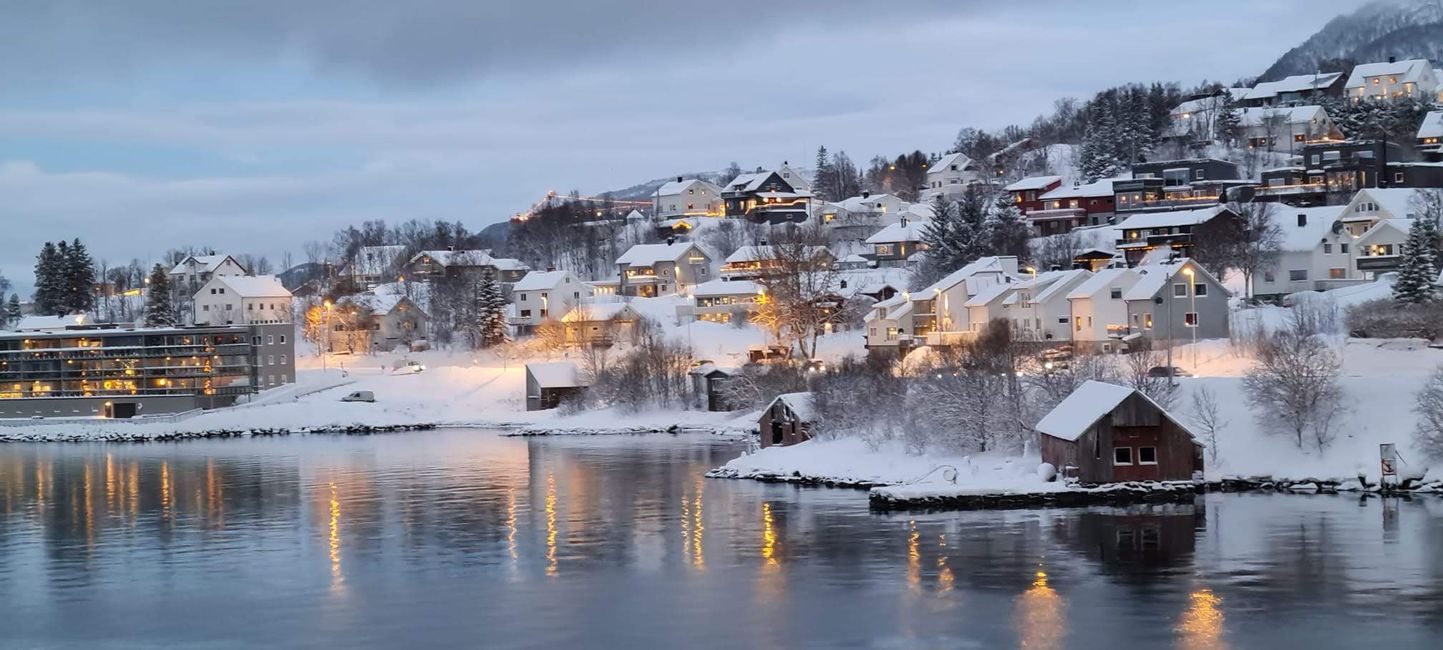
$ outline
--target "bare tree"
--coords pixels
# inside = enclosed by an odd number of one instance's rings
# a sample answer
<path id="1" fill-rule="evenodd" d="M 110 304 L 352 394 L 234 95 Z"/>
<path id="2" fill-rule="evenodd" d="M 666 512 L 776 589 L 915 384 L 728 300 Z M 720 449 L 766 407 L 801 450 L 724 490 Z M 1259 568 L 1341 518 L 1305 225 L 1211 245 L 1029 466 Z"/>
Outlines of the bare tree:
<path id="1" fill-rule="evenodd" d="M 1229 423 L 1221 418 L 1221 408 L 1215 393 L 1205 386 L 1201 386 L 1193 393 L 1191 404 L 1191 418 L 1195 427 L 1201 432 L 1205 442 L 1210 463 L 1215 464 L 1219 453 L 1217 437 L 1217 433 Z"/>
<path id="2" fill-rule="evenodd" d="M 1443 460 L 1443 365 L 1433 372 L 1417 395 L 1414 410 L 1418 417 L 1414 435 L 1415 444 L 1422 453 L 1435 460 Z"/>
<path id="3" fill-rule="evenodd" d="M 1149 397 L 1165 410 L 1171 410 L 1177 400 L 1179 388 L 1174 378 L 1170 376 L 1155 376 L 1151 372 L 1153 368 L 1165 365 L 1166 358 L 1164 353 L 1152 349 L 1144 345 L 1145 349 L 1125 355 L 1125 377 L 1127 385 Z"/>
<path id="4" fill-rule="evenodd" d="M 821 334 L 841 316 L 843 301 L 837 293 L 837 279 L 839 272 L 830 262 L 825 235 L 817 224 L 781 232 L 779 240 L 767 245 L 763 254 L 768 257 L 757 280 L 764 292 L 759 298 L 755 322 L 769 332 L 774 339 L 796 349 L 805 358 L 815 357 L 816 343 Z"/>
<path id="5" fill-rule="evenodd" d="M 1344 394 L 1338 379 L 1341 368 L 1341 358 L 1322 338 L 1294 324 L 1270 335 L 1257 352 L 1256 364 L 1243 379 L 1259 424 L 1266 430 L 1291 436 L 1299 448 L 1311 441 L 1321 452 L 1332 441 L 1335 421 L 1342 409 L 1341 404 Z"/>

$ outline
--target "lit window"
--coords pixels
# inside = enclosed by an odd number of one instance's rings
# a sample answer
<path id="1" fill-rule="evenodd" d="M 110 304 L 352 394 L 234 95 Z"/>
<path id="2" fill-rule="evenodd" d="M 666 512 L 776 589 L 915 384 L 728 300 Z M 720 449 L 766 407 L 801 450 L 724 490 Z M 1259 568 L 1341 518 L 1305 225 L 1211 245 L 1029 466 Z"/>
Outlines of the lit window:
<path id="1" fill-rule="evenodd" d="M 1198 327 L 1198 314 L 1195 312 L 1187 312 L 1185 315 L 1185 325 L 1188 327 Z"/>

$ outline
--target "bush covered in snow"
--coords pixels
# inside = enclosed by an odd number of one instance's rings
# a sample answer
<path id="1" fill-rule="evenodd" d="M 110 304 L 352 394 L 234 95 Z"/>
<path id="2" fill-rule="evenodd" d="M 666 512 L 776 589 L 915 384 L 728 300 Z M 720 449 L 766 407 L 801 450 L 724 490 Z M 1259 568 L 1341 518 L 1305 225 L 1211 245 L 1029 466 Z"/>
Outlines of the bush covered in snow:
<path id="1" fill-rule="evenodd" d="M 1433 301 L 1416 304 L 1400 304 L 1394 301 L 1385 299 L 1366 302 L 1350 308 L 1347 312 L 1345 320 L 1349 335 L 1358 338 L 1422 338 L 1433 340 L 1443 337 L 1443 303 Z"/>

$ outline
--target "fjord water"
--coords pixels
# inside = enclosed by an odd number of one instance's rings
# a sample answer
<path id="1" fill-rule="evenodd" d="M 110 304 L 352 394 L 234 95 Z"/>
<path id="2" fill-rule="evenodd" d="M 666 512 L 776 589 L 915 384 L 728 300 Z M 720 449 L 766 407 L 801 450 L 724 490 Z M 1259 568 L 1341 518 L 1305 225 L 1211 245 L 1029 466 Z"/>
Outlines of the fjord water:
<path id="1" fill-rule="evenodd" d="M 0 648 L 299 647 L 651 648 L 1224 647 L 1436 647 L 1443 630 L 1443 499 L 1389 500 L 1340 496 L 1210 495 L 1193 505 L 1111 509 L 905 514 L 873 514 L 862 492 L 704 479 L 702 474 L 741 452 L 740 444 L 704 436 L 501 438 L 489 431 L 454 430 L 389 436 L 284 438 L 143 445 L 0 445 Z"/>

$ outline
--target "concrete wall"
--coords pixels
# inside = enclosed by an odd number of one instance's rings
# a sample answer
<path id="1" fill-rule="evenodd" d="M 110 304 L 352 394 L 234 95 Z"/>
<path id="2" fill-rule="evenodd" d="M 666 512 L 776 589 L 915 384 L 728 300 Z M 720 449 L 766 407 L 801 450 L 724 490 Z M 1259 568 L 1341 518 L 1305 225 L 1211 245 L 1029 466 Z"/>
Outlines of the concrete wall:
<path id="1" fill-rule="evenodd" d="M 136 396 L 130 397 L 108 396 L 101 397 L 45 398 L 0 400 L 0 418 L 32 418 L 37 416 L 51 418 L 101 417 L 106 402 L 119 403 L 131 402 L 138 404 L 137 416 L 153 415 L 182 412 L 202 408 L 228 406 L 234 402 L 235 396 L 200 397 L 196 396 Z"/>
<path id="2" fill-rule="evenodd" d="M 253 325 L 254 330 L 256 387 L 262 390 L 295 382 L 295 329 L 291 324 Z"/>

